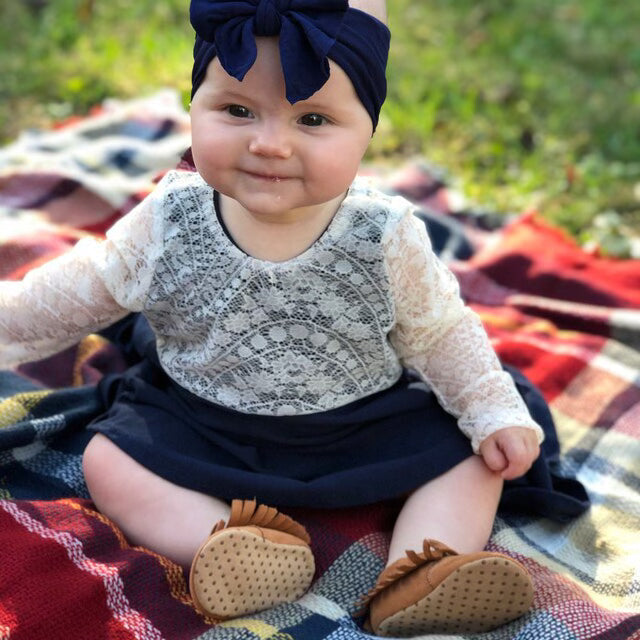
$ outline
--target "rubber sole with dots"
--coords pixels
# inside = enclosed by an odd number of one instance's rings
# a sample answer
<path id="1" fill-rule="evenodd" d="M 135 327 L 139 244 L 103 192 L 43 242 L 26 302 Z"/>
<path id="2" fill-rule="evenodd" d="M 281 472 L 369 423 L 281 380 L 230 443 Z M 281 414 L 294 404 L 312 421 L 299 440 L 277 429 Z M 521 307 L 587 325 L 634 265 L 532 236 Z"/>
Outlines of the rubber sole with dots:
<path id="1" fill-rule="evenodd" d="M 523 565 L 505 556 L 480 558 L 458 567 L 432 590 L 413 604 L 380 621 L 375 630 L 379 635 L 386 636 L 406 637 L 429 633 L 455 634 L 479 633 L 496 628 L 521 616 L 530 609 L 533 598 L 533 589 L 530 578 Z"/>
<path id="2" fill-rule="evenodd" d="M 255 526 L 240 526 L 220 530 L 210 537 L 199 549 L 194 560 L 190 576 L 190 590 L 197 608 L 206 615 L 224 620 L 258 612 L 279 604 L 297 601 L 308 589 L 315 573 L 315 563 L 310 547 L 294 536 L 279 531 L 275 532 Z"/>

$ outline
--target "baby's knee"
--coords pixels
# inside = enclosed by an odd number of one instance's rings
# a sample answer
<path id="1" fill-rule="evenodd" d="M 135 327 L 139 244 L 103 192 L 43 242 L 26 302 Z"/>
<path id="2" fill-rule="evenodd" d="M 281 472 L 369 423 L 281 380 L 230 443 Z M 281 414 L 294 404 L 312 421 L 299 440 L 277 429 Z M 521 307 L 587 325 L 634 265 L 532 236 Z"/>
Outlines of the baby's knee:
<path id="1" fill-rule="evenodd" d="M 82 464 L 85 482 L 94 503 L 102 502 L 113 490 L 114 485 L 113 480 L 118 464 L 118 454 L 120 450 L 107 438 L 103 435 L 98 433 L 88 443 L 83 454 Z"/>
<path id="2" fill-rule="evenodd" d="M 104 456 L 102 455 L 104 448 L 102 441 L 105 437 L 100 434 L 95 434 L 86 446 L 82 457 L 83 471 L 86 477 L 93 477 L 97 467 L 99 467 L 104 461 Z"/>

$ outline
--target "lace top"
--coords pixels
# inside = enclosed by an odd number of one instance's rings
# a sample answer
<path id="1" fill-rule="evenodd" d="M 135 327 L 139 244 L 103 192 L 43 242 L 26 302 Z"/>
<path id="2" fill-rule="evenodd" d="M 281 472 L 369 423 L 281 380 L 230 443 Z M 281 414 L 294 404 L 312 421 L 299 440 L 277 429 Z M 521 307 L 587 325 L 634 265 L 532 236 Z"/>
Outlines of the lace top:
<path id="1" fill-rule="evenodd" d="M 0 282 L 0 369 L 45 357 L 133 311 L 144 312 L 156 335 L 158 353 L 163 368 L 176 382 L 201 397 L 237 411 L 277 416 L 327 411 L 389 387 L 398 380 L 403 366 L 415 369 L 433 389 L 444 408 L 457 417 L 460 428 L 471 439 L 475 452 L 483 439 L 500 428 L 517 425 L 535 429 L 541 441 L 543 432 L 530 416 L 509 375 L 502 370 L 478 317 L 462 303 L 456 279 L 433 253 L 424 225 L 413 214 L 412 205 L 401 197 L 389 197 L 356 180 L 325 232 L 305 252 L 285 262 L 269 262 L 248 256 L 230 240 L 215 213 L 213 191 L 197 173 L 170 171 L 151 195 L 110 229 L 105 240 L 84 238 L 70 252 L 29 273 L 22 282 Z"/>

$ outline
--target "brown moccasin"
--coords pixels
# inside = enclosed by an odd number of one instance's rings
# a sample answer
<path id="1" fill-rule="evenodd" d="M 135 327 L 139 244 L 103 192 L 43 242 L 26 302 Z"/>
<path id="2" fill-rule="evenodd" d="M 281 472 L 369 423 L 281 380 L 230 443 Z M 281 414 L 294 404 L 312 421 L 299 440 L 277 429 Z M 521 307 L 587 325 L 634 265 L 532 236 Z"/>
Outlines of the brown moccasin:
<path id="1" fill-rule="evenodd" d="M 257 612 L 285 602 L 292 602 L 300 598 L 310 586 L 315 570 L 315 562 L 310 546 L 310 539 L 304 527 L 274 508 L 258 504 L 254 501 L 233 500 L 231 512 L 227 525 L 222 521 L 216 524 L 210 536 L 197 551 L 191 567 L 189 585 L 192 598 L 197 609 L 203 614 L 223 620 Z"/>
<path id="2" fill-rule="evenodd" d="M 533 598 L 533 586 L 526 568 L 511 557 L 499 553 L 483 552 L 459 554 L 436 540 L 424 540 L 422 553 L 407 551 L 407 555 L 389 566 L 381 573 L 375 586 L 365 597 L 364 604 L 370 606 L 366 628 L 381 636 L 406 637 L 431 633 L 456 634 L 485 632 L 520 617 L 530 609 Z"/>

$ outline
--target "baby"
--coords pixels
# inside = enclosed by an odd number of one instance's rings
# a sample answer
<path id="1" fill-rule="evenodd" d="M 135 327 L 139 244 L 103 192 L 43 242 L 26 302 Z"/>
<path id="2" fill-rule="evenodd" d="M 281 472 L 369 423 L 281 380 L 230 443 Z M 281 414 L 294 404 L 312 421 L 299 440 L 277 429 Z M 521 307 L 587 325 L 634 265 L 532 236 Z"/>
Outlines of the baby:
<path id="1" fill-rule="evenodd" d="M 191 112 L 193 158 L 198 172 L 170 171 L 147 199 L 113 226 L 104 241 L 84 239 L 67 254 L 30 273 L 23 282 L 0 284 L 0 366 L 8 366 L 48 355 L 133 312 L 143 313 L 146 351 L 140 364 L 100 385 L 110 410 L 89 426 L 95 434 L 84 453 L 85 478 L 94 504 L 121 527 L 130 542 L 147 546 L 190 569 L 190 589 L 197 609 L 218 620 L 243 615 L 300 598 L 313 582 L 314 562 L 309 536 L 301 525 L 268 505 L 344 507 L 395 497 L 406 498 L 393 531 L 387 567 L 363 602 L 368 608 L 367 628 L 380 635 L 414 635 L 432 632 L 479 632 L 506 623 L 529 610 L 533 586 L 525 568 L 509 556 L 485 551 L 505 482 L 522 477 L 538 457 L 543 432 L 520 395 L 534 393 L 524 380 L 517 386 L 500 365 L 477 316 L 462 303 L 455 278 L 433 254 L 426 231 L 407 200 L 382 194 L 356 176 L 386 95 L 385 70 L 389 42 L 383 0 L 272 0 L 191 0 L 191 19 L 196 31 Z"/>

